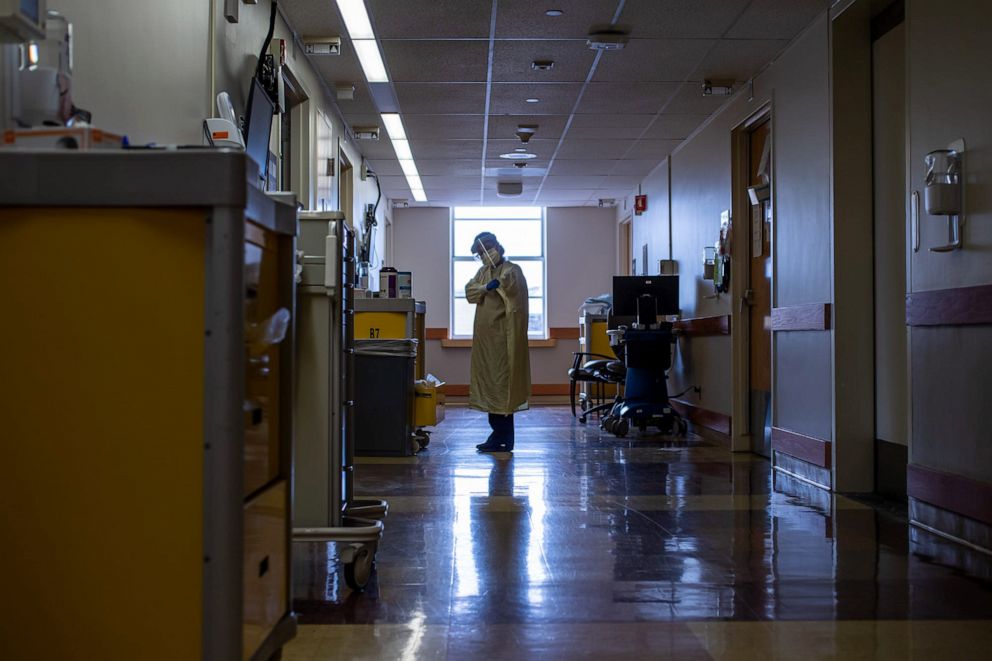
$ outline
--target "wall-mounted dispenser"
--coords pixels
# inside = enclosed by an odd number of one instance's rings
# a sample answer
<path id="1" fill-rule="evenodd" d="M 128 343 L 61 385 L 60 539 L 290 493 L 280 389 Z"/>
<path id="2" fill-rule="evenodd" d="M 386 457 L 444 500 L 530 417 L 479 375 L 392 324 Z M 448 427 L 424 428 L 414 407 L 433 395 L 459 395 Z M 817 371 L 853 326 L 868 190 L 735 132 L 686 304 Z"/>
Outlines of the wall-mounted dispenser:
<path id="1" fill-rule="evenodd" d="M 948 244 L 929 248 L 933 252 L 948 252 L 963 248 L 962 228 L 965 221 L 965 194 L 964 162 L 965 142 L 961 139 L 952 144 L 948 148 L 931 152 L 924 159 L 926 170 L 924 197 L 926 211 L 930 216 L 947 216 L 948 236 Z"/>

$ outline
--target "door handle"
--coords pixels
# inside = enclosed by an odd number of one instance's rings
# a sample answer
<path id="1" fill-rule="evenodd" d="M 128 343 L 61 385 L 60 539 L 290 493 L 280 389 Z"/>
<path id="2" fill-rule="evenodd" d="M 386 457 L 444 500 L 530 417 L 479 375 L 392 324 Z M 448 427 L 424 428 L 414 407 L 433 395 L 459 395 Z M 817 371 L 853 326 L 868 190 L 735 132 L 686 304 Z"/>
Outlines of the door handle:
<path id="1" fill-rule="evenodd" d="M 743 313 L 745 312 L 746 308 L 753 306 L 754 302 L 754 289 L 746 289 L 741 297 L 740 302 L 740 312 Z"/>
<path id="2" fill-rule="evenodd" d="M 913 252 L 919 252 L 920 248 L 920 196 L 919 191 L 913 191 L 911 198 L 911 227 Z"/>

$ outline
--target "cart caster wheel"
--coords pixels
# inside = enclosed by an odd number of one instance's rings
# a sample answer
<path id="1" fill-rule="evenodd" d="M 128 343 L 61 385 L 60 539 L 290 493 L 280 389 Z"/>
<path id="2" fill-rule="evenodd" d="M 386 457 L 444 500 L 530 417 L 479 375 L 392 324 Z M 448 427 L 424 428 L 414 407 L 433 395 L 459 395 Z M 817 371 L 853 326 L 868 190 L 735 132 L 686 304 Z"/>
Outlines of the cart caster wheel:
<path id="1" fill-rule="evenodd" d="M 375 558 L 374 553 L 367 547 L 364 546 L 355 552 L 354 560 L 344 565 L 344 574 L 346 583 L 348 587 L 355 591 L 363 591 L 367 585 L 371 576 Z"/>
<path id="2" fill-rule="evenodd" d="M 687 422 L 683 419 L 679 418 L 677 424 L 677 435 L 684 437 L 687 435 L 688 427 Z"/>
<path id="3" fill-rule="evenodd" d="M 629 421 L 622 419 L 614 423 L 612 432 L 616 436 L 622 438 L 628 434 L 630 427 Z"/>
<path id="4" fill-rule="evenodd" d="M 587 424 L 587 419 L 585 415 L 583 415 L 578 418 L 579 423 L 584 425 Z"/>

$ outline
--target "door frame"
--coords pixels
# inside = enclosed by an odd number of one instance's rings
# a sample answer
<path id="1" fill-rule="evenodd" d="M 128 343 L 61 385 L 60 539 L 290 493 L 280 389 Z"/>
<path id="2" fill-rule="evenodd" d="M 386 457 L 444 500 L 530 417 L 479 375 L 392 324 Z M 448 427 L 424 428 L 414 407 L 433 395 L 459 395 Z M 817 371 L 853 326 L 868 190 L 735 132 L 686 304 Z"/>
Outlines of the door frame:
<path id="1" fill-rule="evenodd" d="M 776 253 L 776 212 L 775 195 L 774 120 L 770 101 L 731 130 L 732 171 L 731 190 L 731 222 L 738 231 L 732 231 L 730 292 L 731 308 L 731 381 L 732 403 L 731 448 L 733 452 L 750 452 L 752 447 L 750 428 L 750 375 L 749 354 L 750 344 L 749 313 L 744 302 L 744 293 L 748 289 L 750 273 L 750 205 L 746 198 L 750 167 L 749 154 L 749 136 L 752 128 L 766 120 L 770 122 L 769 138 L 772 142 L 772 172 L 771 183 L 772 219 L 769 246 L 772 269 L 770 284 L 770 309 L 774 308 L 775 301 Z M 771 415 L 774 422 L 775 392 L 775 344 L 773 335 L 770 349 L 771 393 Z"/>
<path id="2" fill-rule="evenodd" d="M 620 220 L 617 225 L 617 273 L 621 275 L 633 275 L 632 270 L 633 248 L 633 215 L 631 214 Z M 627 240 L 624 247 L 625 232 Z M 626 263 L 623 262 L 626 255 Z"/>

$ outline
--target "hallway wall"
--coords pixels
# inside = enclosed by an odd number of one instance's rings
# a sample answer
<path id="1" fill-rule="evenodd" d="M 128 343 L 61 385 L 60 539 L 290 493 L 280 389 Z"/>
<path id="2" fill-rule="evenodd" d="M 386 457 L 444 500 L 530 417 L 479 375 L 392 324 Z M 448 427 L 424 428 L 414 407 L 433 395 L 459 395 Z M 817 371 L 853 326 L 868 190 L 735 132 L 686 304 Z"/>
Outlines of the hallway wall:
<path id="1" fill-rule="evenodd" d="M 616 229 L 613 209 L 593 207 L 549 207 L 546 213 L 546 260 L 548 327 L 578 329 L 578 308 L 585 299 L 611 290 L 616 251 Z M 429 208 L 398 208 L 393 210 L 393 265 L 400 270 L 413 270 L 413 296 L 427 303 L 427 328 L 444 329 L 449 328 L 450 282 L 450 209 L 446 207 Z M 558 339 L 555 347 L 533 347 L 530 353 L 533 384 L 567 384 L 566 372 L 579 345 L 576 339 Z M 470 372 L 470 350 L 466 348 L 443 348 L 439 340 L 430 340 L 427 351 L 427 369 L 449 384 L 468 385 Z"/>
<path id="2" fill-rule="evenodd" d="M 671 191 L 664 165 L 643 180 L 642 190 L 652 193 L 648 213 L 634 217 L 634 254 L 639 257 L 642 240 L 649 240 L 650 272 L 657 272 L 659 258 L 666 256 L 670 220 L 673 257 L 679 264 L 683 316 L 687 318 L 726 315 L 732 311 L 728 294 L 713 299 L 712 282 L 702 280 L 702 250 L 718 239 L 721 211 L 731 209 L 731 130 L 771 102 L 774 155 L 774 222 L 773 305 L 777 307 L 831 302 L 828 40 L 828 21 L 824 13 L 754 81 L 753 99 L 744 88 L 670 156 Z M 829 332 L 786 332 L 774 334 L 774 378 L 777 384 L 773 424 L 822 439 L 832 439 L 831 349 Z M 682 339 L 672 376 L 673 392 L 692 384 L 703 387 L 697 403 L 704 409 L 731 415 L 731 347 L 729 335 Z"/>

